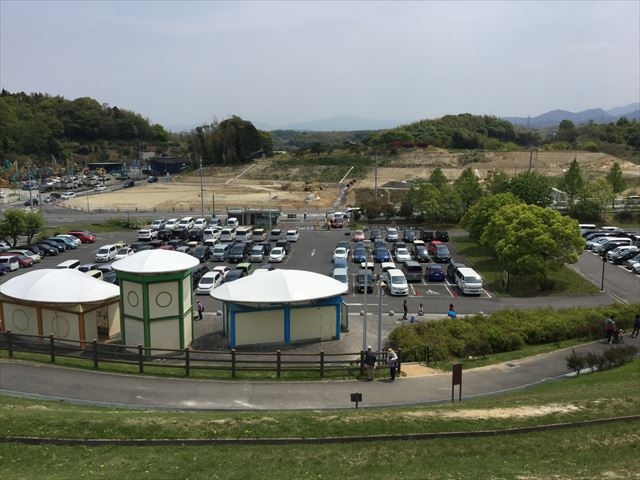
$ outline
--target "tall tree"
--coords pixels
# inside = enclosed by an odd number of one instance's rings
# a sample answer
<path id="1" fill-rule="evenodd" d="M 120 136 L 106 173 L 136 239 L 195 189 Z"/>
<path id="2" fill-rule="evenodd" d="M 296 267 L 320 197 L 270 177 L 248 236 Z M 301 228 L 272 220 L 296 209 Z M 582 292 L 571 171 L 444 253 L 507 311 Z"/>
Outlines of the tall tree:
<path id="1" fill-rule="evenodd" d="M 434 186 L 438 190 L 442 189 L 446 185 L 448 184 L 448 180 L 440 167 L 436 167 L 432 172 L 429 178 L 430 184 Z"/>
<path id="2" fill-rule="evenodd" d="M 23 233 L 27 238 L 27 243 L 31 243 L 32 240 L 35 235 L 40 232 L 45 225 L 46 224 L 41 212 L 25 212 L 24 219 L 24 229 Z"/>
<path id="3" fill-rule="evenodd" d="M 469 237 L 475 241 L 480 242 L 483 233 L 486 227 L 490 222 L 493 215 L 504 206 L 522 203 L 522 201 L 510 192 L 485 196 L 478 200 L 468 211 L 462 219 L 462 225 L 466 228 L 469 233 Z"/>
<path id="4" fill-rule="evenodd" d="M 551 183 L 549 178 L 534 171 L 525 171 L 512 178 L 509 185 L 509 190 L 526 203 L 545 207 L 551 205 Z"/>
<path id="5" fill-rule="evenodd" d="M 569 197 L 569 205 L 573 204 L 576 197 L 584 186 L 584 181 L 581 170 L 576 158 L 574 158 L 569 167 L 564 174 L 560 182 L 560 188 L 566 192 Z"/>
<path id="6" fill-rule="evenodd" d="M 622 192 L 626 187 L 626 182 L 622 174 L 621 168 L 618 162 L 614 162 L 610 169 L 609 173 L 607 174 L 606 178 L 612 189 L 614 196 Z"/>
<path id="7" fill-rule="evenodd" d="M 576 141 L 578 134 L 574 123 L 569 120 L 562 120 L 559 125 L 557 136 L 557 140 L 567 142 L 572 144 Z"/>
<path id="8" fill-rule="evenodd" d="M 9 209 L 4 212 L 4 217 L 0 223 L 0 236 L 14 247 L 16 246 L 20 236 L 24 234 L 25 228 L 25 212 L 17 209 Z"/>
<path id="9" fill-rule="evenodd" d="M 466 212 L 472 204 L 476 202 L 482 196 L 482 189 L 478 180 L 471 168 L 466 168 L 461 174 L 460 176 L 454 183 L 455 188 L 461 199 L 464 211 Z"/>
<path id="10" fill-rule="evenodd" d="M 503 171 L 499 170 L 491 173 L 484 182 L 485 192 L 491 195 L 494 195 L 507 192 L 509 188 L 509 178 Z"/>

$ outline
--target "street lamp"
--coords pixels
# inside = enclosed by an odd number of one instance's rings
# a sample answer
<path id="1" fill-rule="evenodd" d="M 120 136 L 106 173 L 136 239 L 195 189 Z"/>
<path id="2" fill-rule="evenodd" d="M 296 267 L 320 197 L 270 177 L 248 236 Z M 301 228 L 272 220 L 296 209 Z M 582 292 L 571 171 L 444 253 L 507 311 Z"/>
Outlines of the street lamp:
<path id="1" fill-rule="evenodd" d="M 604 285 L 605 267 L 606 262 L 607 264 L 606 256 L 605 254 L 602 259 L 602 267 L 601 286 L 601 292 L 604 293 Z"/>
<path id="2" fill-rule="evenodd" d="M 364 275 L 364 309 L 363 332 L 363 345 L 362 349 L 364 352 L 367 348 L 367 301 L 368 279 L 368 271 L 369 273 L 367 262 L 368 264 L 368 255 L 369 251 L 367 246 L 365 246 L 365 268 L 363 273 Z"/>

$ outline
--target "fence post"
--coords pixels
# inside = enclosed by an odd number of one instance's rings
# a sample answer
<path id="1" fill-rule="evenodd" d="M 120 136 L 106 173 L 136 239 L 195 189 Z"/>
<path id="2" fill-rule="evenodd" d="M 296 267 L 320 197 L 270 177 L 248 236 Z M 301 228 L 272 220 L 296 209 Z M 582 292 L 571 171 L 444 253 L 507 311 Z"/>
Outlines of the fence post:
<path id="1" fill-rule="evenodd" d="M 361 376 L 364 375 L 364 351 L 361 350 L 360 353 L 360 374 Z"/>
<path id="2" fill-rule="evenodd" d="M 92 349 L 93 359 L 94 369 L 98 369 L 99 367 L 98 363 L 98 359 L 97 340 L 93 338 L 92 345 L 93 351 Z"/>
<path id="3" fill-rule="evenodd" d="M 320 377 L 323 378 L 324 378 L 324 352 L 325 351 L 321 350 L 320 355 Z"/>
<path id="4" fill-rule="evenodd" d="M 13 352 L 12 341 L 11 330 L 7 330 L 5 333 L 7 344 L 8 354 L 9 358 L 13 358 Z"/>
<path id="5" fill-rule="evenodd" d="M 138 347 L 138 359 L 139 369 L 139 373 L 144 373 L 144 365 L 143 348 L 141 344 L 139 344 Z"/>
<path id="6" fill-rule="evenodd" d="M 50 334 L 49 337 L 50 345 L 50 349 L 51 363 L 55 363 L 55 339 L 53 334 Z"/>
<path id="7" fill-rule="evenodd" d="M 426 360 L 428 366 L 430 362 L 430 349 L 428 345 L 426 348 Z"/>
<path id="8" fill-rule="evenodd" d="M 236 350 L 234 347 L 231 352 L 231 362 L 232 378 L 235 378 L 236 376 Z"/>
<path id="9" fill-rule="evenodd" d="M 279 350 L 278 349 L 276 353 L 277 359 L 277 378 L 280 378 L 281 374 L 281 351 Z"/>
<path id="10" fill-rule="evenodd" d="M 190 351 L 189 347 L 185 347 L 184 351 L 185 355 L 185 376 L 188 377 L 190 376 Z"/>
<path id="11" fill-rule="evenodd" d="M 401 373 L 402 355 L 402 350 L 400 347 L 398 350 L 398 358 L 397 373 L 399 374 Z"/>

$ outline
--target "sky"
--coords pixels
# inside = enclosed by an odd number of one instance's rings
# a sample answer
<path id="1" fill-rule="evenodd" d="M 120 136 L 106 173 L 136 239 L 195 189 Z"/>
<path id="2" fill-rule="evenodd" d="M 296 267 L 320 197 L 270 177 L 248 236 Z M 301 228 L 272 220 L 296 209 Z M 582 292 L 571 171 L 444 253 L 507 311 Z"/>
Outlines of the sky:
<path id="1" fill-rule="evenodd" d="M 577 111 L 595 107 L 610 108 L 640 101 L 640 1 L 605 1 L 390 2 L 376 1 L 198 2 L 0 1 L 0 86 L 9 91 L 40 92 L 72 99 L 85 96 L 138 113 L 167 127 L 189 127 L 234 115 L 275 126 L 335 116 L 350 115 L 364 118 L 409 121 L 458 113 L 533 116 L 555 109 Z"/>

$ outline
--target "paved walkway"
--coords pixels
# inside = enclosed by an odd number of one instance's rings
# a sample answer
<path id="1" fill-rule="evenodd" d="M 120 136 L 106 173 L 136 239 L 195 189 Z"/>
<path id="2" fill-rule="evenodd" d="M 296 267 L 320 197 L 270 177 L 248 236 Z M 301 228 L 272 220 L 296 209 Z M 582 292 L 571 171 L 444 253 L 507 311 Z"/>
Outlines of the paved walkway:
<path id="1" fill-rule="evenodd" d="M 324 409 L 354 408 L 350 401 L 350 393 L 359 392 L 363 394 L 362 407 L 421 404 L 451 401 L 451 373 L 399 379 L 394 384 L 384 379 L 372 382 L 360 381 L 275 382 L 271 381 L 219 381 L 125 375 L 71 369 L 43 364 L 34 364 L 15 361 L 0 361 L 0 393 L 61 400 L 77 403 L 150 409 L 225 410 Z M 568 349 L 507 363 L 468 370 L 463 373 L 463 399 L 515 390 L 562 377 L 568 373 L 565 360 Z M 599 343 L 590 343 L 575 349 L 581 351 L 600 351 L 618 346 Z M 626 345 L 640 346 L 640 339 L 625 337 Z"/>

